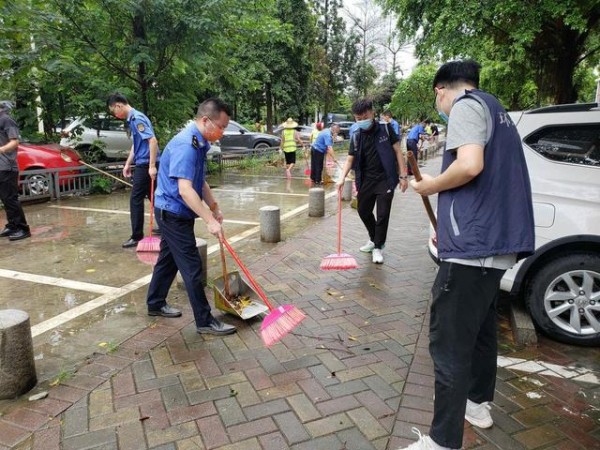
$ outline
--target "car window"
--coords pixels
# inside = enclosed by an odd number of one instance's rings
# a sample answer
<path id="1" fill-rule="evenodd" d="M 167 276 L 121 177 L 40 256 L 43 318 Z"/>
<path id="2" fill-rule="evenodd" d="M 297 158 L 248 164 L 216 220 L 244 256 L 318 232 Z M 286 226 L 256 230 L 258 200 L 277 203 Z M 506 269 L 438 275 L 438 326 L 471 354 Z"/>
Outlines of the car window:
<path id="1" fill-rule="evenodd" d="M 235 124 L 230 122 L 226 128 L 225 131 L 238 132 L 239 132 L 240 128 L 239 126 Z"/>
<path id="2" fill-rule="evenodd" d="M 585 165 L 596 166 L 600 167 L 600 124 L 588 124 L 584 125 L 561 125 L 546 127 L 539 130 L 529 136 L 525 140 L 526 144 L 541 155 L 548 159 L 556 161 Z"/>
<path id="3" fill-rule="evenodd" d="M 101 120 L 97 118 L 92 119 L 88 118 L 83 121 L 83 126 L 87 128 L 98 129 L 100 128 L 100 124 Z"/>

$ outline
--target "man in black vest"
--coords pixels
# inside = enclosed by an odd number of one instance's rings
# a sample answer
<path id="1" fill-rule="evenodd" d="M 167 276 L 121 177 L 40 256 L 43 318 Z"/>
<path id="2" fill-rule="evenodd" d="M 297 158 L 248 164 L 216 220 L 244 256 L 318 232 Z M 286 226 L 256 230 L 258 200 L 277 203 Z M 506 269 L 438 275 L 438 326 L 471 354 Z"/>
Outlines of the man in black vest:
<path id="1" fill-rule="evenodd" d="M 367 253 L 372 252 L 372 263 L 383 264 L 383 250 L 386 240 L 390 214 L 394 191 L 399 182 L 401 191 L 405 192 L 408 186 L 406 165 L 398 137 L 391 124 L 379 124 L 374 119 L 373 103 L 371 99 L 359 99 L 352 105 L 352 112 L 355 118 L 358 130 L 353 134 L 350 142 L 349 155 L 342 170 L 342 175 L 337 185 L 340 196 L 345 178 L 352 167 L 355 171 L 357 188 L 358 212 L 369 234 L 369 241 L 360 250 Z M 376 218 L 372 212 L 376 205 Z"/>
<path id="2" fill-rule="evenodd" d="M 494 96 L 478 89 L 480 65 L 473 61 L 452 61 L 441 66 L 431 84 L 436 97 L 436 106 L 442 119 L 449 122 L 442 164 L 442 173 L 435 178 L 423 173 L 421 181 L 411 180 L 411 186 L 421 195 L 438 194 L 437 221 L 437 245 L 440 267 L 432 288 L 429 350 L 434 363 L 435 381 L 434 413 L 429 437 L 419 433 L 419 440 L 406 449 L 457 449 L 462 447 L 464 420 L 479 428 L 489 428 L 493 426 L 489 403 L 494 397 L 497 362 L 497 325 L 496 302 L 502 277 L 518 260 L 534 252 L 534 225 L 530 182 L 520 136 L 509 115 Z"/>

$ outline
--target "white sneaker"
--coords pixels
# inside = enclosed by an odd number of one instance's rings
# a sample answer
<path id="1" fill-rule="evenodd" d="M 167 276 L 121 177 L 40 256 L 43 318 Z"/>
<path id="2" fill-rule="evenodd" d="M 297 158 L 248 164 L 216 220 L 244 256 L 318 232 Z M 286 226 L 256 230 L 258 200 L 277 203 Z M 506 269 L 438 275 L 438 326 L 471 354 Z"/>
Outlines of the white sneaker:
<path id="1" fill-rule="evenodd" d="M 473 402 L 467 399 L 467 403 L 466 407 L 465 418 L 471 424 L 480 428 L 489 428 L 493 426 L 493 420 L 490 413 L 491 408 L 488 401 L 480 404 Z"/>
<path id="2" fill-rule="evenodd" d="M 372 252 L 372 262 L 376 264 L 382 264 L 384 261 L 382 250 L 374 248 Z"/>
<path id="3" fill-rule="evenodd" d="M 420 434 L 422 433 L 416 428 L 414 427 L 410 430 L 419 436 L 419 440 L 416 442 L 402 449 L 399 448 L 398 450 L 433 450 L 437 448 L 436 445 L 429 436 Z"/>
<path id="4" fill-rule="evenodd" d="M 372 252 L 375 247 L 375 243 L 369 240 L 366 244 L 358 249 L 362 252 L 368 253 Z"/>

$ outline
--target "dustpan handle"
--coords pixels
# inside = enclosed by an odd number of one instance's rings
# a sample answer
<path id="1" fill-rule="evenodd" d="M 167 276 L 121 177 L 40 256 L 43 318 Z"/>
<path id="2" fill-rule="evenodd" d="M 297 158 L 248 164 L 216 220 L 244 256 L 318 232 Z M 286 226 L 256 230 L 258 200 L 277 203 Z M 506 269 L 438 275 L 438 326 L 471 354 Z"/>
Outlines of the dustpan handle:
<path id="1" fill-rule="evenodd" d="M 229 282 L 229 278 L 226 265 L 225 253 L 224 251 L 223 242 L 219 239 L 220 250 L 221 262 L 223 275 L 223 279 L 225 298 L 229 301 L 231 300 L 230 287 Z"/>
<path id="2" fill-rule="evenodd" d="M 262 300 L 267 306 L 273 312 L 274 308 L 268 300 L 265 294 L 260 287 L 256 282 L 246 267 L 242 262 L 226 239 L 223 236 L 222 241 L 223 243 L 235 261 L 248 279 L 253 288 Z"/>

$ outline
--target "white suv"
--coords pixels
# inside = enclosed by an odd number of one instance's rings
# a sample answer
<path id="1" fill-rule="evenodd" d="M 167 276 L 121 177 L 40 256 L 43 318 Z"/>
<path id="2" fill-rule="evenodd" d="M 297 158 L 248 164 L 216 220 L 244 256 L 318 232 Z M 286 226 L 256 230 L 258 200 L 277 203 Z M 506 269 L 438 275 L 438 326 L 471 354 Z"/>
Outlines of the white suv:
<path id="1" fill-rule="evenodd" d="M 528 309 L 538 329 L 556 340 L 579 345 L 600 345 L 600 109 L 596 103 L 551 106 L 523 112 L 510 113 L 522 138 L 532 187 L 536 238 L 536 252 L 507 271 L 501 282 L 501 289 L 524 299 Z M 430 240 L 430 250 L 433 256 L 437 254 L 434 241 Z"/>

